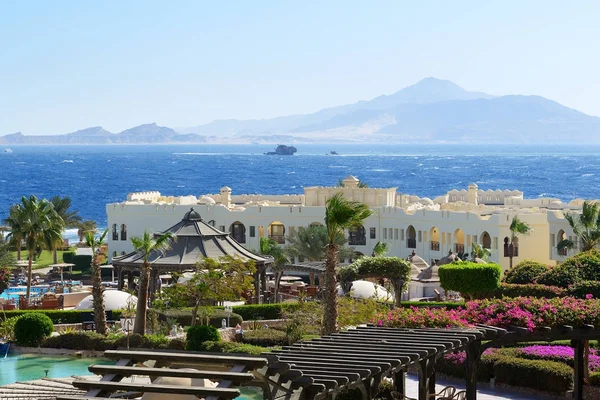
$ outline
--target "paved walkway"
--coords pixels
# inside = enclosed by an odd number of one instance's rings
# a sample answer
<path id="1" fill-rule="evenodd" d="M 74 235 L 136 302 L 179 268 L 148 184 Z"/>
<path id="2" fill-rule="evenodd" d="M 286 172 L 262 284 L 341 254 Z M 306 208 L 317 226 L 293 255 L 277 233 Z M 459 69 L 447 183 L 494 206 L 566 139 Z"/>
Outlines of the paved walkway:
<path id="1" fill-rule="evenodd" d="M 511 390 L 499 388 L 479 387 L 478 390 L 477 400 L 544 400 L 549 398 L 542 395 L 526 394 Z M 406 397 L 418 398 L 418 378 L 413 375 L 406 375 Z M 464 383 L 457 381 L 448 381 L 437 378 L 436 381 L 436 392 L 440 392 L 445 386 L 455 386 L 459 390 L 464 390 L 465 386 Z"/>

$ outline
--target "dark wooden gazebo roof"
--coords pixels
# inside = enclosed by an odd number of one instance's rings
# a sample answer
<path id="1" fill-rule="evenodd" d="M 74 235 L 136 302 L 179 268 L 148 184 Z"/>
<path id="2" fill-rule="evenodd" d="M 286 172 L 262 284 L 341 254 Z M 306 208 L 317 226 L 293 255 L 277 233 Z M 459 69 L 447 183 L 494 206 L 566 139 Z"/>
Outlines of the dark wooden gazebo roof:
<path id="1" fill-rule="evenodd" d="M 184 216 L 180 222 L 168 229 L 156 235 L 160 235 L 170 231 L 177 239 L 172 241 L 170 249 L 163 253 L 155 251 L 150 254 L 149 261 L 152 265 L 153 269 L 162 272 L 192 270 L 201 259 L 208 258 L 219 259 L 225 256 L 238 257 L 245 261 L 252 260 L 259 266 L 266 265 L 272 263 L 272 259 L 258 255 L 245 248 L 229 235 L 204 222 L 199 213 L 192 208 Z M 141 267 L 144 261 L 142 252 L 136 250 L 126 255 L 113 258 L 113 266 L 126 269 L 137 269 Z"/>

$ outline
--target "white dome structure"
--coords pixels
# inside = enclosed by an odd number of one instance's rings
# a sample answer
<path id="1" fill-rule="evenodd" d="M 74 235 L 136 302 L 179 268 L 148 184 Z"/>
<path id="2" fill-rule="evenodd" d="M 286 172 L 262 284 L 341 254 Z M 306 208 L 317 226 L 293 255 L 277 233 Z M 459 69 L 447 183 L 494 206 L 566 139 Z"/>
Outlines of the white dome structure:
<path id="1" fill-rule="evenodd" d="M 103 294 L 105 310 L 113 310 L 126 309 L 129 305 L 134 308 L 137 304 L 137 297 L 129 294 L 129 293 L 117 290 L 105 290 Z M 93 310 L 93 296 L 89 295 L 80 301 L 74 308 L 78 310 Z"/>
<path id="2" fill-rule="evenodd" d="M 358 280 L 352 282 L 351 288 L 349 294 L 352 297 L 358 299 L 366 299 L 373 298 L 379 301 L 388 302 L 394 302 L 394 295 L 382 286 L 368 281 L 362 280 Z M 337 292 L 341 294 L 343 293 L 341 289 Z"/>

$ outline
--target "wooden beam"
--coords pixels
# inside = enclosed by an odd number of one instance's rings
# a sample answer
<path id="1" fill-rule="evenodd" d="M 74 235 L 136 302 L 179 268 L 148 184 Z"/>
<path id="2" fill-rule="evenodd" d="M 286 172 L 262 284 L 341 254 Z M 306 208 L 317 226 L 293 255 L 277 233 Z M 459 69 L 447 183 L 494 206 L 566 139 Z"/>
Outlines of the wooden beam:
<path id="1" fill-rule="evenodd" d="M 123 367 L 107 365 L 93 365 L 88 368 L 90 372 L 97 374 L 104 375 L 111 373 L 127 377 L 134 375 L 140 375 L 154 377 L 175 377 L 218 380 L 225 379 L 240 382 L 248 382 L 253 380 L 254 376 L 249 373 L 239 373 L 215 371 L 193 371 L 180 369 L 158 368 L 134 367 Z"/>
<path id="2" fill-rule="evenodd" d="M 118 382 L 108 382 L 81 380 L 76 380 L 72 382 L 74 386 L 81 389 L 101 389 L 108 392 L 113 392 L 122 390 L 137 391 L 144 393 L 155 393 L 172 394 L 193 395 L 199 397 L 215 396 L 228 399 L 232 399 L 240 395 L 239 389 L 222 388 L 214 388 L 194 386 L 167 385 L 149 384 L 142 384 Z"/>
<path id="3" fill-rule="evenodd" d="M 571 344 L 574 349 L 574 383 L 573 400 L 583 400 L 584 371 L 585 366 L 584 361 L 584 341 L 580 339 L 576 340 L 572 340 Z"/>
<path id="4" fill-rule="evenodd" d="M 267 363 L 267 359 L 260 357 L 249 357 L 229 355 L 225 355 L 217 353 L 183 352 L 141 351 L 128 350 L 106 350 L 103 356 L 110 359 L 130 359 L 136 361 L 143 361 L 152 360 L 175 363 L 192 364 L 205 364 L 244 365 L 253 369 L 264 367 Z"/>

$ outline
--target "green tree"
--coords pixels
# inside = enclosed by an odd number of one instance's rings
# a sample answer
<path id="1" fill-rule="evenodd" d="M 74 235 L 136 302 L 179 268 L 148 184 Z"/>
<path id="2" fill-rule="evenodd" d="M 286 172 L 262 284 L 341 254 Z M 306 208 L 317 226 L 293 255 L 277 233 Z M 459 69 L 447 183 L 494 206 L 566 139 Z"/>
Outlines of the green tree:
<path id="1" fill-rule="evenodd" d="M 28 252 L 28 277 L 26 297 L 29 301 L 31 291 L 32 271 L 33 258 L 38 246 L 45 246 L 52 249 L 58 243 L 62 241 L 62 232 L 64 228 L 64 224 L 62 218 L 58 215 L 49 201 L 45 199 L 39 200 L 33 195 L 28 198 L 22 196 L 21 205 L 23 214 L 23 220 L 22 233 Z"/>
<path id="2" fill-rule="evenodd" d="M 11 251 L 10 250 L 10 243 L 6 240 L 2 238 L 0 238 L 0 266 L 6 266 L 14 264 L 14 258 Z"/>
<path id="3" fill-rule="evenodd" d="M 72 205 L 72 201 L 70 197 L 66 197 L 54 196 L 50 201 L 54 207 L 57 214 L 61 217 L 63 221 L 64 229 L 71 228 L 76 228 L 82 220 L 77 211 L 70 210 Z M 53 257 L 53 263 L 55 264 L 58 262 L 56 245 L 52 247 Z"/>
<path id="4" fill-rule="evenodd" d="M 138 301 L 136 311 L 136 315 L 133 332 L 144 335 L 146 330 L 146 319 L 148 304 L 148 293 L 151 265 L 149 262 L 149 257 L 151 253 L 156 252 L 163 254 L 171 247 L 172 242 L 177 238 L 170 232 L 163 233 L 162 235 L 153 235 L 146 230 L 142 237 L 132 237 L 131 242 L 135 251 L 142 253 L 143 263 L 140 273 L 138 296 Z"/>
<path id="5" fill-rule="evenodd" d="M 99 260 L 102 249 L 108 230 L 105 230 L 99 237 L 95 237 L 93 232 L 89 231 L 85 235 L 86 245 L 92 249 L 92 261 L 91 265 L 92 275 L 92 291 L 94 315 L 94 322 L 97 332 L 101 334 L 107 334 L 107 323 L 106 319 L 103 295 L 104 289 L 102 285 L 101 269 Z"/>
<path id="6" fill-rule="evenodd" d="M 491 255 L 491 253 L 490 249 L 486 248 L 485 248 L 481 245 L 477 243 L 472 243 L 471 255 L 474 262 L 476 259 L 480 259 L 484 261 L 487 261 Z"/>
<path id="7" fill-rule="evenodd" d="M 532 229 L 530 225 L 522 221 L 515 215 L 512 220 L 509 228 L 511 235 L 509 247 L 508 251 L 509 257 L 509 268 L 512 269 L 513 265 L 513 261 L 515 244 L 515 240 L 519 235 L 524 236 L 529 235 Z"/>
<path id="8" fill-rule="evenodd" d="M 302 257 L 310 261 L 320 261 L 326 259 L 326 250 L 328 242 L 328 235 L 327 228 L 322 225 L 313 225 L 306 228 L 300 229 L 295 236 L 286 238 L 290 245 L 284 248 L 284 252 L 291 258 L 298 257 Z M 339 259 L 353 258 L 354 254 L 354 249 L 344 246 L 347 241 L 343 232 L 339 232 L 335 239 L 336 243 L 339 247 Z"/>
<path id="9" fill-rule="evenodd" d="M 20 204 L 14 204 L 10 209 L 8 217 L 3 222 L 8 225 L 10 229 L 10 233 L 7 235 L 7 239 L 13 242 L 17 250 L 17 260 L 21 260 L 21 253 L 23 236 L 23 232 L 24 216 L 23 209 Z"/>
<path id="10" fill-rule="evenodd" d="M 273 257 L 274 261 L 276 265 L 283 265 L 289 262 L 289 261 L 282 247 L 280 247 L 276 241 L 272 239 L 265 237 L 261 237 L 259 242 L 260 250 L 260 254 L 269 256 Z"/>
<path id="11" fill-rule="evenodd" d="M 336 241 L 340 233 L 344 234 L 345 230 L 362 225 L 362 222 L 373 213 L 367 204 L 351 201 L 345 198 L 342 193 L 338 193 L 327 200 L 325 212 L 325 223 L 328 234 L 328 239 L 326 259 L 325 294 L 324 332 L 325 336 L 336 331 L 337 327 L 337 304 L 336 269 L 338 265 L 338 252 L 339 246 Z"/>
<path id="12" fill-rule="evenodd" d="M 97 225 L 95 221 L 91 220 L 86 220 L 81 222 L 77 225 L 78 231 L 77 233 L 79 238 L 79 242 L 84 242 L 86 238 L 86 234 L 89 232 L 96 232 L 97 228 Z"/>
<path id="13" fill-rule="evenodd" d="M 389 248 L 388 243 L 378 241 L 374 247 L 372 252 L 372 256 L 375 257 L 384 256 L 389 252 Z"/>
<path id="14" fill-rule="evenodd" d="M 580 244 L 580 250 L 584 252 L 596 248 L 600 241 L 600 204 L 596 202 L 584 201 L 581 214 L 577 214 L 565 213 L 565 218 L 572 229 Z M 577 243 L 568 239 L 564 239 L 557 243 L 557 248 L 560 252 L 565 249 L 571 250 L 576 248 Z"/>

